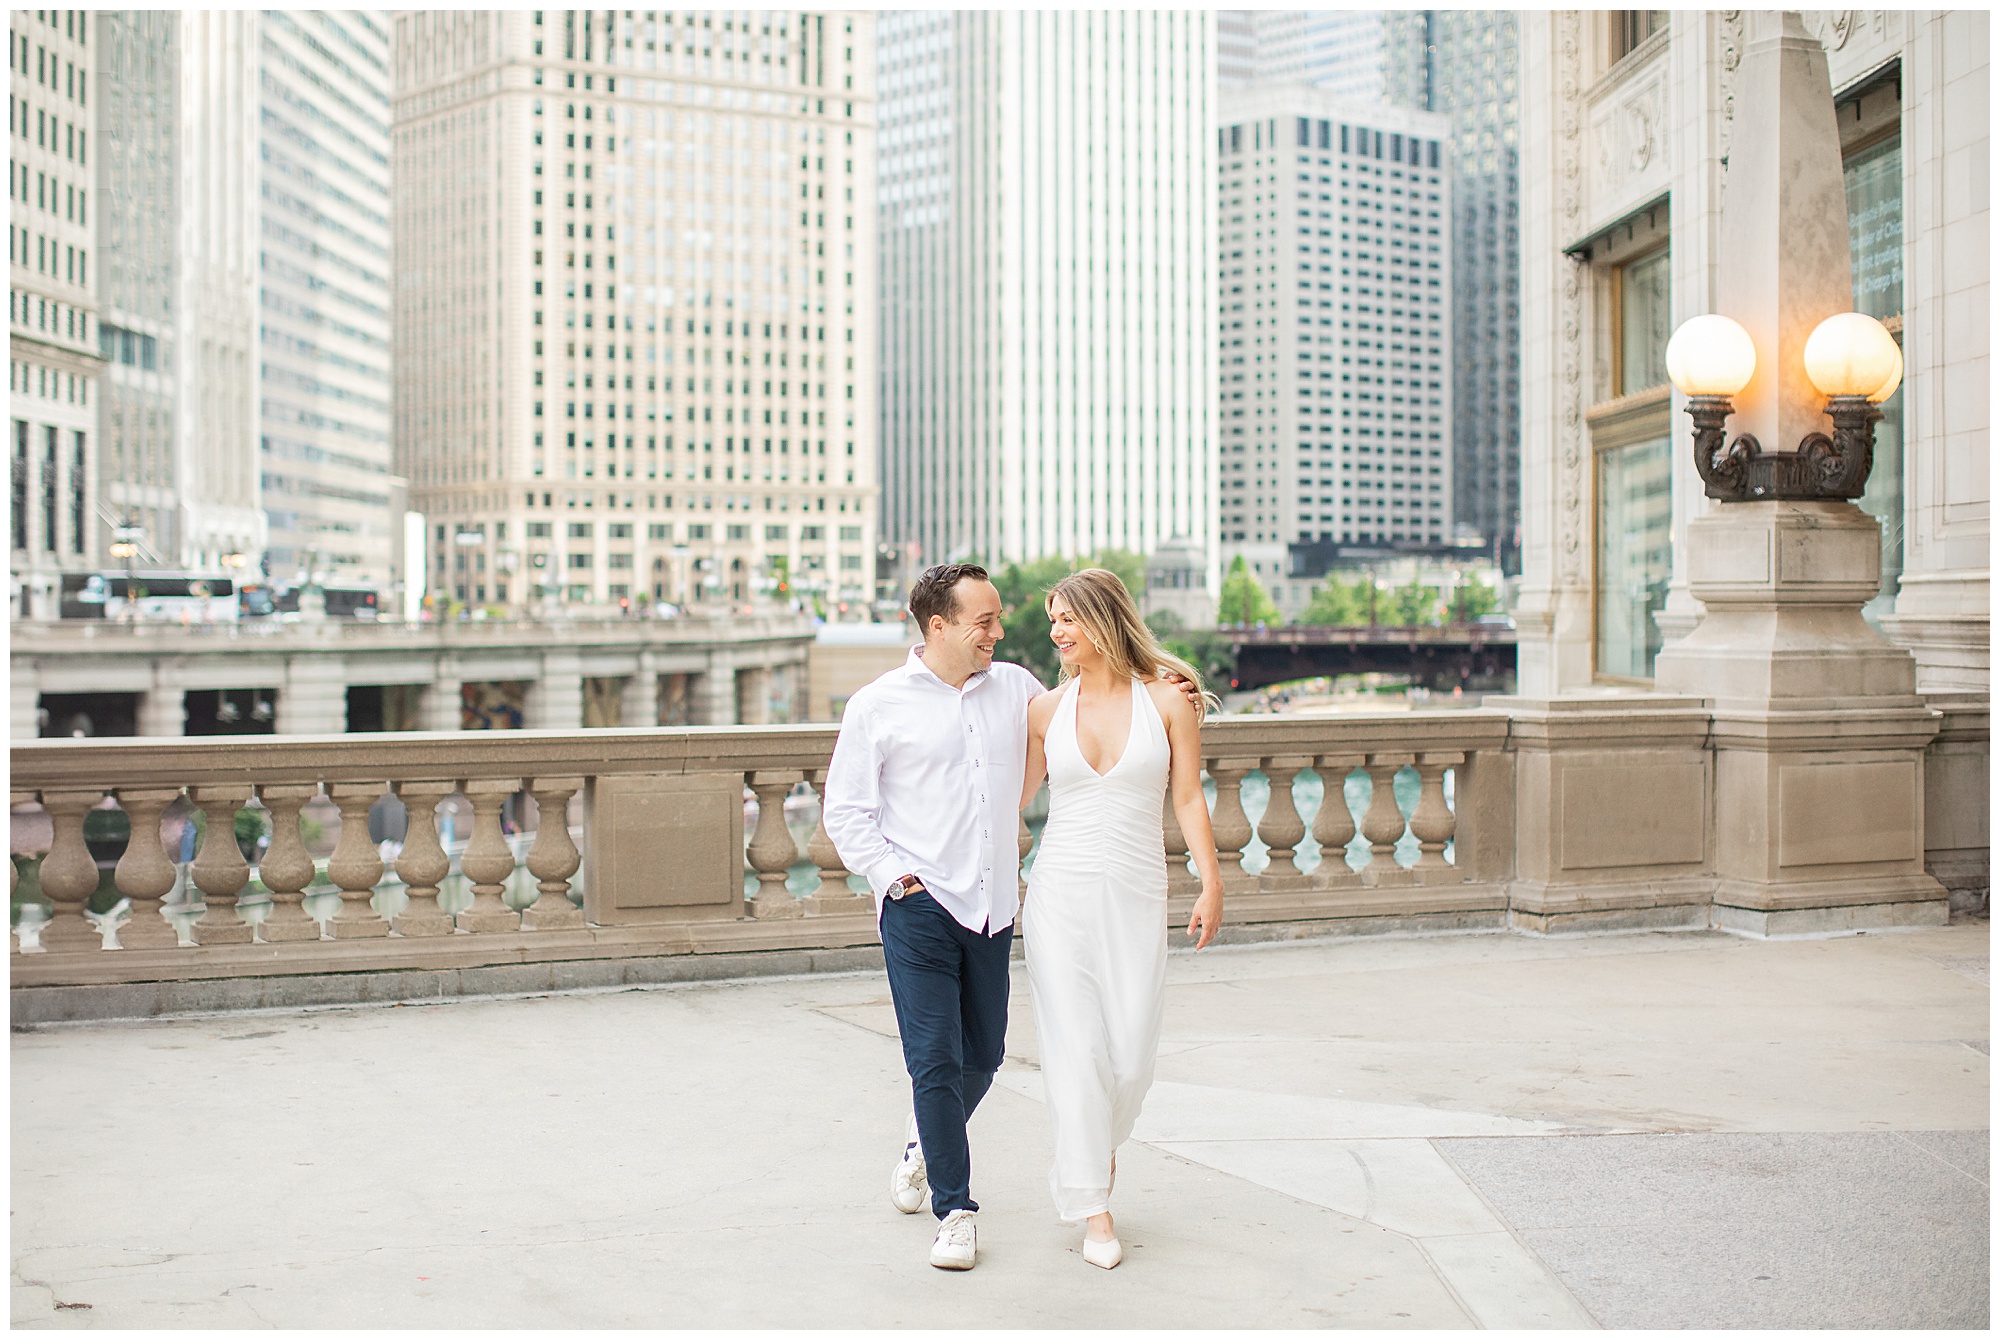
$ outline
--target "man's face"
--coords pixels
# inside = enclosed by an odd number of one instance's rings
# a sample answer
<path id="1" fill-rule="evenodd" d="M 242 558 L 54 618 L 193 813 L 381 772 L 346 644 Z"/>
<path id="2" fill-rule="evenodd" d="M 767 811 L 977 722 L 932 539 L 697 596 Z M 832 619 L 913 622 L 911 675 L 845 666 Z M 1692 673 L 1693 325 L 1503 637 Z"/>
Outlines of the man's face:
<path id="1" fill-rule="evenodd" d="M 954 618 L 933 615 L 926 639 L 929 646 L 937 649 L 954 663 L 976 674 L 991 666 L 995 644 L 1005 635 L 1002 625 L 1002 604 L 997 588 L 989 581 L 966 576 L 954 588 L 957 610 Z"/>

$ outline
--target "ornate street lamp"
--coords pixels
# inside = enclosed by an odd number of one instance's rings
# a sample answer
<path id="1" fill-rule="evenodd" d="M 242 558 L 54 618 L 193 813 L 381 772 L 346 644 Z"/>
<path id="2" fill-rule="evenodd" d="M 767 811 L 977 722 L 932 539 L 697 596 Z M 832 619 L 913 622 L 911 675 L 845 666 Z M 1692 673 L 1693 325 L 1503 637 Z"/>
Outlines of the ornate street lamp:
<path id="1" fill-rule="evenodd" d="M 1849 311 L 1828 318 L 1817 326 L 1803 349 L 1806 376 L 1827 400 L 1826 412 L 1834 424 L 1835 434 L 1809 433 L 1794 450 L 1767 452 L 1751 433 L 1728 441 L 1724 425 L 1733 410 L 1732 398 L 1750 382 L 1757 366 L 1754 343 L 1740 324 L 1716 313 L 1692 318 L 1675 331 L 1665 355 L 1669 379 L 1689 398 L 1686 410 L 1694 424 L 1695 463 L 1707 496 L 1725 502 L 1788 500 L 1856 499 L 1862 495 L 1872 464 L 1873 424 L 1882 417 L 1876 406 L 1896 391 L 1903 372 L 1902 356 L 1889 332 L 1872 317 Z"/>

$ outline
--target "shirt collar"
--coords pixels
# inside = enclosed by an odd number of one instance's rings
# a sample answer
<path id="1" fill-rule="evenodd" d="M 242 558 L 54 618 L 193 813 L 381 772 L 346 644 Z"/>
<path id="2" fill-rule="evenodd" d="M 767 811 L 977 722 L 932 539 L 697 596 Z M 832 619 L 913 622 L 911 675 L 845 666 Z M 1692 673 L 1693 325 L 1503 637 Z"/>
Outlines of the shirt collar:
<path id="1" fill-rule="evenodd" d="M 911 678 L 928 678 L 937 686 L 958 694 L 968 692 L 989 678 L 992 672 L 992 664 L 984 670 L 974 672 L 960 689 L 954 689 L 931 670 L 923 660 L 921 654 L 925 645 L 920 643 L 912 648 L 905 664 L 906 675 Z"/>

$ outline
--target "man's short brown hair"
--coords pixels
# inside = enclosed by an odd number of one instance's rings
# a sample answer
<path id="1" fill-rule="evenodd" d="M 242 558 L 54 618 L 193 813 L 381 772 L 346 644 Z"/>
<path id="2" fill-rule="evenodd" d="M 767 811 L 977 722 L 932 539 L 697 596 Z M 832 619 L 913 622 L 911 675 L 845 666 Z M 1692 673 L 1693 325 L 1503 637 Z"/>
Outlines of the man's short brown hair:
<path id="1" fill-rule="evenodd" d="M 987 570 L 977 564 L 967 563 L 954 563 L 934 566 L 924 571 L 912 588 L 909 599 L 909 609 L 921 632 L 927 634 L 931 616 L 941 616 L 949 623 L 955 621 L 958 611 L 958 602 L 955 589 L 959 582 L 968 578 L 985 581 L 990 580 Z"/>

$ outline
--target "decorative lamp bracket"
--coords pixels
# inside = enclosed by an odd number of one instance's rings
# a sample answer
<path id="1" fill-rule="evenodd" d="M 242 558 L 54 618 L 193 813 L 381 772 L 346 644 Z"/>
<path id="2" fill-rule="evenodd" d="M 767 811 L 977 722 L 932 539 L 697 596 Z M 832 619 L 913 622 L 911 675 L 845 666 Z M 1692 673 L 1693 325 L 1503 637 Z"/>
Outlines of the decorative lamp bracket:
<path id="1" fill-rule="evenodd" d="M 1694 459 L 1706 496 L 1724 502 L 1854 499 L 1861 497 L 1872 467 L 1873 426 L 1883 415 L 1866 396 L 1830 396 L 1826 410 L 1834 425 L 1834 434 L 1811 433 L 1791 452 L 1765 452 L 1755 437 L 1744 433 L 1729 442 L 1724 425 L 1733 408 L 1730 397 L 1713 395 L 1689 396 L 1686 411 L 1694 423 Z"/>

